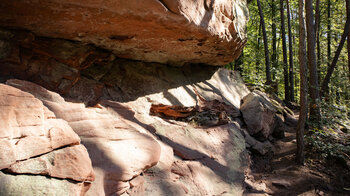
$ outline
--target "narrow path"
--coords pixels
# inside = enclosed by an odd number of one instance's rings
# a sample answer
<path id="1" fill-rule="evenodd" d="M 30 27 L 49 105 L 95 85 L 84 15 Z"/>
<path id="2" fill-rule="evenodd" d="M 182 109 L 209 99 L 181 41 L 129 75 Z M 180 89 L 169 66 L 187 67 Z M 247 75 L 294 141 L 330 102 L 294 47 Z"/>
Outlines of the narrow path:
<path id="1" fill-rule="evenodd" d="M 343 188 L 340 184 L 341 179 L 336 168 L 326 168 L 319 164 L 314 160 L 308 160 L 307 158 L 304 166 L 298 165 L 294 162 L 296 149 L 296 137 L 295 130 L 291 130 L 290 132 L 286 132 L 284 139 L 274 142 L 275 149 L 275 153 L 266 156 L 252 155 L 252 162 L 250 171 L 247 173 L 246 178 L 247 189 L 244 195 L 248 196 L 261 195 L 302 195 L 306 196 L 321 195 L 350 195 L 349 193 L 344 193 Z"/>

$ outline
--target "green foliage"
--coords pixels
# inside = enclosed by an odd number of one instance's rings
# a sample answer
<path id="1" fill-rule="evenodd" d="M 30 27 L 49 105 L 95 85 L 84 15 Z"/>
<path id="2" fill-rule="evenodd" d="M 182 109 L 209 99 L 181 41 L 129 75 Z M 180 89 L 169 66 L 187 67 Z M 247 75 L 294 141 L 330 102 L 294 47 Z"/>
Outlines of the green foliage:
<path id="1" fill-rule="evenodd" d="M 316 158 L 326 159 L 335 158 L 336 158 L 345 162 L 350 160 L 350 145 L 345 142 L 346 143 L 343 143 L 321 130 L 315 129 L 313 134 L 309 136 L 306 136 L 305 139 L 306 146 L 309 150 L 310 154 L 313 156 L 320 156 Z"/>
<path id="2" fill-rule="evenodd" d="M 311 152 L 312 156 L 316 156 L 316 158 L 326 159 L 335 158 L 345 163 L 350 160 L 350 134 L 348 129 L 350 126 L 350 119 L 349 121 L 350 110 L 347 106 L 334 104 L 330 104 L 330 101 L 327 102 L 323 101 L 321 103 L 321 122 L 317 122 L 310 120 L 309 123 L 310 127 L 315 127 L 311 130 L 311 134 L 305 135 L 305 141 L 307 149 Z M 322 128 L 316 128 L 320 123 Z M 344 129 L 345 134 L 340 130 Z"/>
<path id="3" fill-rule="evenodd" d="M 347 44 L 345 44 L 338 61 L 330 82 L 329 87 L 330 92 L 327 101 L 323 100 L 320 102 L 322 115 L 321 121 L 313 121 L 311 118 L 308 123 L 309 127 L 314 127 L 312 133 L 305 137 L 307 150 L 322 159 L 335 158 L 346 161 L 350 161 L 350 140 L 349 133 L 344 133 L 340 132 L 341 127 L 348 127 L 344 129 L 349 131 L 350 123 L 350 72 L 348 64 Z M 266 79 L 265 69 L 264 50 L 260 18 L 256 1 L 249 2 L 250 20 L 247 27 L 248 41 L 243 51 L 243 58 L 240 65 L 242 78 L 251 89 L 258 89 L 267 92 L 275 92 L 282 100 L 284 97 L 284 84 L 281 30 L 280 11 L 280 5 L 278 0 L 261 1 L 265 19 L 266 30 L 271 62 L 271 73 L 274 84 L 269 86 L 265 85 Z M 331 6 L 331 14 L 329 19 L 327 15 L 327 4 L 328 0 L 320 0 L 320 15 L 319 38 L 320 50 L 315 52 L 319 54 L 318 65 L 318 82 L 322 82 L 327 72 L 328 64 L 332 61 L 343 31 L 346 18 L 346 6 L 345 1 L 334 0 L 330 0 Z M 292 33 L 292 42 L 287 41 L 287 48 L 291 43 L 293 47 L 294 81 L 294 90 L 297 102 L 299 101 L 299 61 L 298 57 L 299 47 L 299 25 L 298 0 L 290 0 L 291 21 Z M 273 63 L 273 23 L 276 27 L 276 34 L 277 38 L 276 49 L 277 62 Z M 329 36 L 331 40 L 330 43 L 331 53 L 329 58 L 327 49 Z M 232 70 L 237 62 L 232 62 L 225 67 Z M 286 8 L 284 8 L 285 18 L 287 29 L 287 17 Z M 328 20 L 331 27 L 331 32 L 329 33 L 327 28 Z M 273 7 L 275 7 L 275 11 L 273 14 Z"/>
<path id="4" fill-rule="evenodd" d="M 256 1 L 249 2 L 250 19 L 247 27 L 248 41 L 243 51 L 244 54 L 241 74 L 245 82 L 260 87 L 264 87 L 266 79 L 265 70 L 264 51 L 262 35 L 260 24 L 260 18 Z M 319 83 L 323 80 L 327 71 L 327 63 L 332 60 L 335 51 L 339 43 L 346 19 L 346 10 L 345 1 L 331 0 L 331 16 L 330 20 L 331 28 L 331 59 L 327 59 L 327 0 L 320 0 L 320 44 L 319 75 Z M 276 46 L 277 50 L 277 61 L 275 65 L 272 62 L 271 69 L 272 79 L 278 86 L 278 96 L 283 100 L 284 96 L 282 41 L 281 37 L 280 6 L 278 0 L 261 1 L 265 19 L 267 34 L 267 38 L 270 54 L 271 63 L 273 54 L 272 47 L 272 25 L 276 24 L 277 40 Z M 345 45 L 342 51 L 335 71 L 331 79 L 330 86 L 330 95 L 333 95 L 328 99 L 335 99 L 338 105 L 345 105 L 350 103 L 350 98 L 349 71 L 347 65 L 348 60 L 346 47 L 350 47 Z M 294 63 L 295 77 L 294 81 L 296 100 L 299 100 L 299 79 L 298 45 L 299 41 L 298 2 L 297 0 L 290 0 L 291 14 L 292 37 L 293 37 L 292 43 L 289 43 L 287 38 L 287 45 L 292 44 L 294 54 L 293 61 Z M 228 69 L 233 69 L 234 62 L 229 64 Z M 272 13 L 273 4 L 275 8 L 275 13 Z M 285 9 L 285 18 L 287 16 Z"/>
<path id="5" fill-rule="evenodd" d="M 349 121 L 350 114 L 350 110 L 349 106 L 344 105 L 340 104 L 332 103 L 329 101 L 324 100 L 320 103 L 321 107 L 321 121 L 310 119 L 309 120 L 308 124 L 312 127 L 324 127 L 327 129 L 331 130 L 339 128 L 339 125 L 344 125 L 349 124 L 350 126 L 350 119 Z"/>
<path id="6" fill-rule="evenodd" d="M 350 113 L 350 109 L 346 106 L 342 105 L 337 105 L 336 103 L 332 104 L 326 103 L 327 102 L 322 102 L 321 105 L 322 111 L 321 109 L 322 115 L 322 120 L 324 125 L 328 127 L 335 128 L 336 125 L 350 123 L 349 118 Z"/>

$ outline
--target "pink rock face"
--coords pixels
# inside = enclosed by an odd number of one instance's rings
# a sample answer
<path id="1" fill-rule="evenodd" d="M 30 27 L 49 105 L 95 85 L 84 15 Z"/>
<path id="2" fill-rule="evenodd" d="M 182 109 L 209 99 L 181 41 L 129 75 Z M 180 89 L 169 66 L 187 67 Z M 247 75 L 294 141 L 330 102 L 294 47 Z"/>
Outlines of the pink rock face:
<path id="1" fill-rule="evenodd" d="M 15 162 L 18 161 L 49 152 L 57 148 L 68 145 L 76 144 L 80 144 L 80 139 L 76 133 L 71 128 L 66 121 L 60 119 L 56 119 L 54 114 L 47 109 L 42 103 L 42 102 L 30 94 L 10 86 L 2 84 L 0 84 L 0 106 L 1 110 L 0 117 L 0 122 L 1 126 L 0 131 L 0 170 L 8 167 Z"/>
<path id="2" fill-rule="evenodd" d="M 189 0 L 127 0 L 111 0 L 107 1 L 97 0 L 80 1 L 76 0 L 63 0 L 37 1 L 23 0 L 19 1 L 3 0 L 0 6 L 0 26 L 22 28 L 32 31 L 37 35 L 75 40 L 93 44 L 110 50 L 119 57 L 144 61 L 166 63 L 180 65 L 187 63 L 204 63 L 212 65 L 222 65 L 231 62 L 239 56 L 246 41 L 246 26 L 248 19 L 248 11 L 246 0 L 233 0 L 221 1 L 205 0 L 201 1 Z"/>
<path id="3" fill-rule="evenodd" d="M 82 139 L 82 143 L 88 150 L 96 175 L 96 179 L 92 184 L 92 188 L 86 193 L 89 195 L 100 195 L 121 194 L 131 187 L 128 181 L 139 175 L 143 171 L 157 164 L 160 156 L 160 147 L 158 143 L 152 136 L 140 132 L 116 114 L 112 113 L 113 109 L 111 106 L 99 106 L 86 108 L 84 104 L 66 102 L 59 94 L 46 90 L 39 86 L 29 82 L 17 80 L 8 80 L 7 84 L 14 86 L 25 91 L 29 92 L 39 99 L 58 117 L 66 120 L 73 129 Z"/>
<path id="4" fill-rule="evenodd" d="M 65 179 L 65 178 L 70 179 L 77 181 L 94 181 L 95 176 L 93 172 L 90 158 L 88 153 L 86 149 L 83 145 L 75 145 L 73 146 L 64 148 L 50 152 L 39 157 L 33 158 L 13 164 L 6 170 L 9 172 L 19 174 L 36 174 L 52 176 L 53 177 Z"/>

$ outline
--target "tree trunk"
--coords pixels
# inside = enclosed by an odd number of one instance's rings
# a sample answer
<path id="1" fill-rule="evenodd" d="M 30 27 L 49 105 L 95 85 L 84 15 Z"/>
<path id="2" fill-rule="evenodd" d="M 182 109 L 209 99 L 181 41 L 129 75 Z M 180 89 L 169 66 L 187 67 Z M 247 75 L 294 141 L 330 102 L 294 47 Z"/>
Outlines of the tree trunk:
<path id="1" fill-rule="evenodd" d="M 290 97 L 290 101 L 294 101 L 294 79 L 293 62 L 293 44 L 291 27 L 290 18 L 290 11 L 289 0 L 286 0 L 287 11 L 288 29 L 289 48 L 289 86 L 290 94 L 289 92 Z"/>
<path id="2" fill-rule="evenodd" d="M 290 100 L 290 98 L 289 91 L 290 93 L 289 87 L 288 70 L 288 64 L 287 53 L 286 40 L 284 16 L 284 13 L 283 0 L 280 0 L 280 6 L 281 24 L 282 44 L 283 50 L 283 54 L 284 74 L 284 78 L 285 100 L 288 101 Z"/>
<path id="3" fill-rule="evenodd" d="M 325 77 L 322 83 L 322 96 L 328 96 L 329 90 L 329 84 L 331 76 L 335 68 L 340 54 L 345 42 L 347 36 L 348 36 L 350 29 L 350 15 L 348 12 L 346 22 L 342 36 L 334 57 L 330 66 L 328 67 L 326 76 Z M 348 3 L 349 0 L 347 0 Z"/>
<path id="4" fill-rule="evenodd" d="M 348 57 L 348 72 L 349 82 L 350 80 L 350 32 L 349 32 L 347 37 L 347 41 Z M 350 1 L 348 0 L 346 2 L 346 10 L 348 14 L 350 13 Z M 348 17 L 349 20 L 349 15 Z"/>
<path id="5" fill-rule="evenodd" d="M 266 73 L 266 84 L 271 84 L 272 81 L 271 80 L 270 66 L 269 53 L 267 39 L 266 31 L 265 27 L 264 16 L 262 10 L 261 3 L 260 5 L 260 0 L 257 0 L 258 10 L 259 8 L 260 21 L 262 28 L 263 35 L 264 47 L 265 55 Z"/>
<path id="6" fill-rule="evenodd" d="M 272 66 L 274 69 L 275 70 L 277 70 L 277 63 L 278 65 L 277 58 L 277 51 L 276 44 L 277 40 L 276 25 L 276 21 L 275 17 L 276 13 L 276 9 L 275 0 L 272 0 L 272 7 L 271 11 L 272 21 Z M 276 79 L 276 75 L 275 71 L 273 71 L 272 75 L 272 79 L 274 80 Z"/>
<path id="7" fill-rule="evenodd" d="M 312 1 L 310 0 L 306 0 L 305 3 L 306 16 L 307 34 L 307 46 L 308 52 L 307 50 L 308 58 L 308 64 L 310 75 L 309 79 L 310 83 L 310 96 L 311 100 L 310 107 L 310 118 L 316 121 L 316 122 L 320 122 L 320 118 L 319 93 L 318 85 L 317 66 L 316 62 L 315 45 L 315 28 L 314 21 L 313 8 Z"/>
<path id="8" fill-rule="evenodd" d="M 256 57 L 256 66 L 257 74 L 261 73 L 260 72 L 260 54 L 259 56 L 260 52 L 260 45 L 261 29 L 261 20 L 259 23 L 258 30 L 257 28 L 258 32 L 257 42 Z"/>
<path id="9" fill-rule="evenodd" d="M 243 69 L 242 67 L 243 63 L 243 54 L 244 56 L 243 50 L 242 52 L 238 59 L 235 61 L 233 70 L 236 71 L 240 72 L 242 75 Z"/>
<path id="10" fill-rule="evenodd" d="M 331 23 L 330 25 L 331 21 L 331 4 L 330 0 L 327 0 L 327 63 L 328 67 L 330 66 L 331 58 Z"/>
<path id="11" fill-rule="evenodd" d="M 300 77 L 300 113 L 296 132 L 297 136 L 297 146 L 296 159 L 297 163 L 302 164 L 304 163 L 304 140 L 303 142 L 304 131 L 307 114 L 307 88 L 308 90 L 307 83 L 307 66 L 306 61 L 307 63 L 306 54 L 305 32 L 304 13 L 304 7 L 303 0 L 299 0 L 299 55 Z"/>
<path id="12" fill-rule="evenodd" d="M 315 25 L 316 39 L 317 55 L 317 64 L 318 74 L 320 77 L 320 73 L 321 57 L 320 40 L 320 0 L 316 0 L 316 4 L 315 19 Z"/>

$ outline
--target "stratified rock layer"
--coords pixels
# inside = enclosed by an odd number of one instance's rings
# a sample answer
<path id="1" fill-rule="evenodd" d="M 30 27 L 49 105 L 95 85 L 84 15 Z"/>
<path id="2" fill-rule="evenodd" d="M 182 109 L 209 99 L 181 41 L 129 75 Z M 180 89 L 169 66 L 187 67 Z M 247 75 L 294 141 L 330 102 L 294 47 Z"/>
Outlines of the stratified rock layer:
<path id="1" fill-rule="evenodd" d="M 46 153 L 58 148 L 68 145 L 76 144 L 80 143 L 80 139 L 76 133 L 71 128 L 68 123 L 61 119 L 56 119 L 54 114 L 45 107 L 42 102 L 30 94 L 10 86 L 2 84 L 0 84 L 0 106 L 1 110 L 0 117 L 1 126 L 0 133 L 0 169 L 6 168 L 17 161 L 23 160 L 28 158 Z"/>
<path id="2" fill-rule="evenodd" d="M 146 133 L 142 133 L 121 118 L 111 114 L 105 107 L 96 107 L 86 108 L 84 104 L 66 102 L 59 94 L 52 92 L 32 83 L 18 80 L 8 80 L 8 84 L 29 92 L 39 99 L 58 117 L 66 120 L 73 129 L 81 138 L 84 145 L 88 150 L 96 175 L 96 179 L 93 184 L 87 195 L 103 195 L 120 194 L 126 191 L 130 186 L 128 181 L 139 175 L 145 170 L 157 164 L 160 154 L 160 148 L 158 143 L 154 138 Z"/>
<path id="3" fill-rule="evenodd" d="M 92 43 L 103 48 L 110 50 L 119 57 L 130 59 L 179 65 L 186 63 L 203 63 L 213 65 L 223 65 L 238 57 L 242 50 L 246 40 L 246 26 L 248 19 L 248 9 L 245 0 L 214 1 L 210 0 L 199 1 L 189 0 L 127 0 L 111 0 L 107 1 L 97 0 L 80 1 L 76 0 L 61 0 L 37 1 L 23 0 L 17 1 L 5 0 L 0 3 L 0 26 L 15 28 L 27 29 L 40 36 L 62 38 L 81 41 L 87 43 Z"/>
<path id="4" fill-rule="evenodd" d="M 83 145 L 76 145 L 60 149 L 59 149 L 35 158 L 33 158 L 12 164 L 6 171 L 11 173 L 22 174 L 35 174 L 46 175 L 58 178 L 64 178 L 71 179 L 77 181 L 94 181 L 95 176 L 92 170 L 90 157 L 86 149 Z"/>
<path id="5" fill-rule="evenodd" d="M 83 195 L 89 188 L 94 178 L 91 161 L 85 147 L 80 144 L 80 138 L 73 130 L 66 121 L 57 118 L 41 101 L 30 94 L 8 85 L 0 84 L 0 170 L 0 195 Z M 70 181 L 64 179 L 71 179 Z"/>

